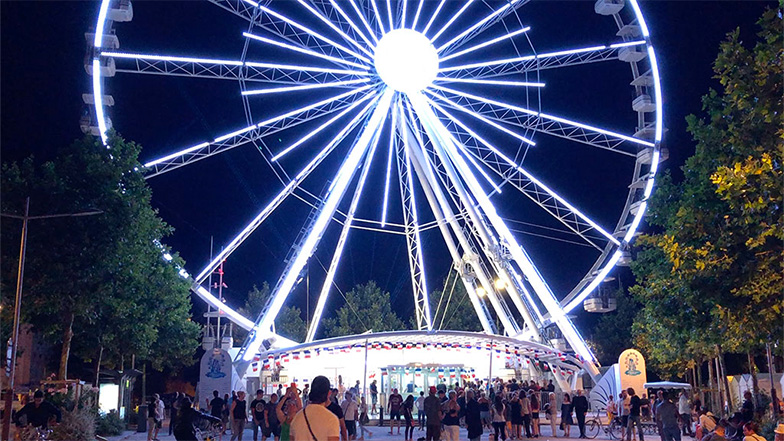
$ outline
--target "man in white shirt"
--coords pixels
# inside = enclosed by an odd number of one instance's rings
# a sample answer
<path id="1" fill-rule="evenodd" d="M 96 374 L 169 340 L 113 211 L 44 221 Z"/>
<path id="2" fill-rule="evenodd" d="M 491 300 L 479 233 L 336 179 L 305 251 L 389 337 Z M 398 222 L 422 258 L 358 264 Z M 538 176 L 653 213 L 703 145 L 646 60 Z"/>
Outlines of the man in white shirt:
<path id="1" fill-rule="evenodd" d="M 330 387 L 329 380 L 323 376 L 316 376 L 311 383 L 308 405 L 297 413 L 291 423 L 290 428 L 290 438 L 294 440 L 313 441 L 339 441 L 340 437 L 340 431 L 338 418 L 326 407 L 329 403 L 328 398 Z"/>
<path id="2" fill-rule="evenodd" d="M 423 430 L 425 425 L 424 402 L 425 400 L 424 391 L 422 391 L 417 399 L 415 403 L 417 410 L 419 430 Z"/>
<path id="3" fill-rule="evenodd" d="M 682 433 L 683 435 L 687 435 L 693 437 L 694 435 L 691 428 L 691 408 L 690 404 L 689 399 L 685 391 L 681 391 L 678 404 L 679 412 L 683 424 Z"/>

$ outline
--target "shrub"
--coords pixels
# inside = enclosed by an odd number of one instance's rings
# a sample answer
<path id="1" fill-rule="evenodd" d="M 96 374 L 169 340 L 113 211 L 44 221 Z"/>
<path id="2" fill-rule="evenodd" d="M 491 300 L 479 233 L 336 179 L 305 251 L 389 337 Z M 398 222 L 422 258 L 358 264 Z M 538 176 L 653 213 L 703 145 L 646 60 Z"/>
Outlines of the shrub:
<path id="1" fill-rule="evenodd" d="M 77 408 L 73 410 L 64 410 L 61 424 L 54 427 L 49 439 L 53 441 L 95 441 L 95 428 L 96 424 L 95 413 L 93 410 L 86 408 Z"/>
<path id="2" fill-rule="evenodd" d="M 120 435 L 125 429 L 125 424 L 116 411 L 111 411 L 108 413 L 99 413 L 96 417 L 95 431 L 97 435 L 106 436 L 113 436 Z"/>

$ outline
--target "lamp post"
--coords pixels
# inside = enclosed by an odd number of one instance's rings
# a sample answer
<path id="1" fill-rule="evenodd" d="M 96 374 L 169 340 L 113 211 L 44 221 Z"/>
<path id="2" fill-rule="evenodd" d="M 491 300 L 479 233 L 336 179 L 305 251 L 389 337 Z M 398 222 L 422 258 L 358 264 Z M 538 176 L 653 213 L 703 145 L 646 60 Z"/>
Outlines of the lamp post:
<path id="1" fill-rule="evenodd" d="M 14 318 L 12 332 L 10 361 L 9 364 L 9 378 L 7 390 L 3 417 L 2 440 L 6 441 L 9 439 L 14 390 L 15 384 L 15 372 L 19 333 L 21 304 L 22 296 L 24 274 L 28 228 L 28 220 L 67 217 L 76 217 L 93 215 L 103 213 L 102 211 L 94 211 L 64 214 L 57 214 L 34 216 L 29 216 L 30 197 L 27 197 L 25 203 L 24 216 L 8 214 L 2 214 L 3 217 L 8 217 L 22 220 L 22 228 L 16 292 L 15 296 L 14 311 Z"/>

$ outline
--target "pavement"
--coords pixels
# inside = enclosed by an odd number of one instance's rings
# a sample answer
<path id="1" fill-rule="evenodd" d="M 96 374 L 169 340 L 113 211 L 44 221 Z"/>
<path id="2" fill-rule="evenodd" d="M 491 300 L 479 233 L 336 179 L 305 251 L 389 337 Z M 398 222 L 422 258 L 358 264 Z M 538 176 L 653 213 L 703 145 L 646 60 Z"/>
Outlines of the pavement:
<path id="1" fill-rule="evenodd" d="M 389 427 L 365 426 L 374 436 L 370 437 L 366 436 L 365 440 L 382 441 L 404 441 L 403 434 L 397 435 L 396 431 L 394 435 L 389 435 Z M 579 434 L 576 426 L 573 426 L 571 432 L 571 438 L 565 438 L 562 436 L 553 436 L 549 424 L 541 426 L 541 435 L 537 441 L 549 441 L 573 439 L 576 440 Z M 127 431 L 123 435 L 107 438 L 111 441 L 146 441 L 147 437 L 145 432 L 133 432 Z M 161 441 L 175 441 L 174 436 L 168 436 L 168 427 L 164 427 L 157 438 Z M 241 439 L 245 441 L 253 441 L 253 434 L 251 428 L 246 428 Z M 481 439 L 492 441 L 492 430 L 485 429 Z M 414 429 L 414 440 L 425 436 L 425 430 Z M 467 433 L 465 428 L 461 428 L 460 433 L 460 440 L 467 440 Z M 231 441 L 231 433 L 226 433 L 220 441 Z M 610 439 L 607 434 L 601 433 L 596 439 Z M 649 438 L 658 440 L 658 436 Z M 371 421 L 372 425 L 376 421 Z M 268 441 L 272 441 L 271 437 Z"/>

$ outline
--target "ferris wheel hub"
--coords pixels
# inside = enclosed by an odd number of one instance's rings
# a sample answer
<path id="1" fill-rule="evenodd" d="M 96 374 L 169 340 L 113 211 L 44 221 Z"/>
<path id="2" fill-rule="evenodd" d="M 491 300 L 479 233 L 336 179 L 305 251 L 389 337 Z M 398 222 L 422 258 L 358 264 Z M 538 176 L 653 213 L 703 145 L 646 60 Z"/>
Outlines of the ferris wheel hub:
<path id="1" fill-rule="evenodd" d="M 438 70 L 438 55 L 437 51 L 428 38 L 421 33 L 410 29 L 396 29 L 384 35 L 377 45 L 374 56 L 374 62 L 376 70 L 385 84 L 397 91 L 407 93 L 419 92 L 429 86 L 435 80 Z"/>

